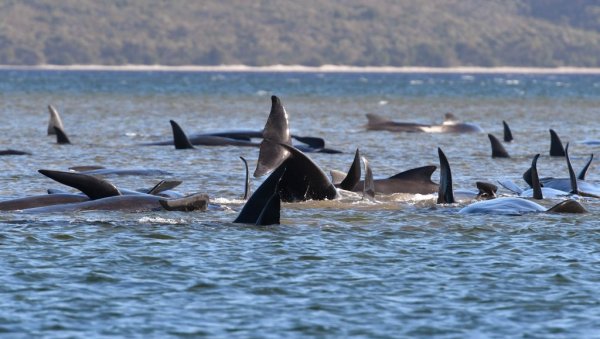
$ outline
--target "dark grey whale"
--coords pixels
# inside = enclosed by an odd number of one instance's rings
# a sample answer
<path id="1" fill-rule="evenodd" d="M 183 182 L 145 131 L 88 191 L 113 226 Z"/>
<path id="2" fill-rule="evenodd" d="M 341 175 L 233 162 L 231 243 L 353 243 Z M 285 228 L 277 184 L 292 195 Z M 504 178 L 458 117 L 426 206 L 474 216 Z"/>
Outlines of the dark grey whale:
<path id="1" fill-rule="evenodd" d="M 480 133 L 484 131 L 479 126 L 472 124 L 459 122 L 452 113 L 447 113 L 443 123 L 436 125 L 415 123 L 403 122 L 396 122 L 372 113 L 366 114 L 368 121 L 367 126 L 367 130 L 383 130 L 395 132 L 413 132 L 436 133 Z"/>
<path id="2" fill-rule="evenodd" d="M 57 134 L 55 128 L 59 128 L 60 130 L 64 130 L 64 127 L 62 121 L 58 112 L 52 105 L 48 105 L 48 112 L 49 110 L 50 117 L 47 130 L 47 134 L 49 135 L 53 135 Z"/>

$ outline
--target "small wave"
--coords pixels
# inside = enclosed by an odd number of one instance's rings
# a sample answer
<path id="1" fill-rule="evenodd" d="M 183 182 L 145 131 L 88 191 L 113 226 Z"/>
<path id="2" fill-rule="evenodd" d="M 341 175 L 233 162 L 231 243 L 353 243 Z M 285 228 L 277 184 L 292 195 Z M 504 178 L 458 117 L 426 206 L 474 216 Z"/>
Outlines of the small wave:
<path id="1" fill-rule="evenodd" d="M 220 198 L 211 198 L 211 203 L 226 205 L 231 204 L 245 204 L 246 201 L 242 199 L 232 199 L 224 198 L 218 197 Z"/>
<path id="2" fill-rule="evenodd" d="M 178 219 L 166 218 L 155 216 L 149 217 L 151 216 L 145 216 L 139 219 L 138 218 L 138 223 L 143 224 L 148 224 L 146 223 L 155 224 L 169 224 L 173 225 L 182 224 L 186 223 L 186 221 L 182 219 Z"/>

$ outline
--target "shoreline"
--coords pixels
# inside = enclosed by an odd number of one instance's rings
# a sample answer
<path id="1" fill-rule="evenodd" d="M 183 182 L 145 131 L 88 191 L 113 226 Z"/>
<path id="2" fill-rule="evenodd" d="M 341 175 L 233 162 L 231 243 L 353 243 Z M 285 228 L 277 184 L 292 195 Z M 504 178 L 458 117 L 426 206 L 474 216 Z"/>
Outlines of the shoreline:
<path id="1" fill-rule="evenodd" d="M 446 68 L 426 67 L 351 66 L 332 65 L 314 66 L 288 65 L 257 66 L 235 65 L 205 66 L 176 66 L 154 65 L 46 65 L 25 66 L 6 65 L 0 65 L 0 70 L 21 70 L 25 71 L 34 70 L 63 71 L 111 71 L 142 72 L 237 72 L 292 73 L 402 73 L 406 74 L 417 73 L 452 74 L 579 74 L 600 75 L 600 68 L 563 67 L 553 68 L 519 67 L 450 67 Z"/>

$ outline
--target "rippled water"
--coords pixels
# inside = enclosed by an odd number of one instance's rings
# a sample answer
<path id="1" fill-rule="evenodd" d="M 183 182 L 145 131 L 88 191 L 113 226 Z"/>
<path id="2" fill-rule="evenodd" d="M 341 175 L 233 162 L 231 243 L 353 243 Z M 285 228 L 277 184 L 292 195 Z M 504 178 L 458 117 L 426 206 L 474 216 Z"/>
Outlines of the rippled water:
<path id="1" fill-rule="evenodd" d="M 13 212 L 0 213 L 0 332 L 8 337 L 168 336 L 279 337 L 402 337 L 597 337 L 600 332 L 600 232 L 598 199 L 581 199 L 591 213 L 577 216 L 540 214 L 519 216 L 458 215 L 459 206 L 436 206 L 434 196 L 400 196 L 380 202 L 342 201 L 283 204 L 281 226 L 257 227 L 231 224 L 242 206 L 243 170 L 240 154 L 254 163 L 259 152 L 252 148 L 218 147 L 176 152 L 172 147 L 145 147 L 138 144 L 170 138 L 169 118 L 178 121 L 188 133 L 263 127 L 270 108 L 270 94 L 279 95 L 287 108 L 293 133 L 325 137 L 329 146 L 346 152 L 340 155 L 310 154 L 325 169 L 347 170 L 357 146 L 370 162 L 376 177 L 385 177 L 413 167 L 437 163 L 437 146 L 445 151 L 452 167 L 456 188 L 471 188 L 476 180 L 511 179 L 524 186 L 521 176 L 535 153 L 544 154 L 537 163 L 541 176 L 566 176 L 565 160 L 549 158 L 549 128 L 554 128 L 565 142 L 569 141 L 576 172 L 597 148 L 579 142 L 600 137 L 600 77 L 580 75 L 358 74 L 18 71 L 0 70 L 1 148 L 25 149 L 34 155 L 1 157 L 0 192 L 4 199 L 44 193 L 47 188 L 64 188 L 37 173 L 39 168 L 62 169 L 77 165 L 100 165 L 117 168 L 159 168 L 184 181 L 180 192 L 206 192 L 225 209 L 205 212 L 156 212 L 148 213 L 90 212 L 32 215 Z M 491 159 L 487 135 L 400 134 L 365 131 L 365 113 L 373 112 L 398 120 L 437 124 L 448 111 L 501 137 L 503 119 L 511 125 L 516 140 L 506 147 L 512 159 Z M 48 103 L 58 108 L 73 145 L 61 147 L 46 135 Z M 120 188 L 152 187 L 162 177 L 110 177 Z M 600 184 L 597 166 L 592 165 L 588 180 Z M 547 207 L 558 201 L 544 201 Z"/>

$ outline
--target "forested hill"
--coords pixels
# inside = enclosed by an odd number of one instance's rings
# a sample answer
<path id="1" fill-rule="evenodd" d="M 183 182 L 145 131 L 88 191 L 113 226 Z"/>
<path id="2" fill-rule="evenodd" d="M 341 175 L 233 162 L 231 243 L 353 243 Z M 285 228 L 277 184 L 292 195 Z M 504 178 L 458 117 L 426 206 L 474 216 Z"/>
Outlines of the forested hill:
<path id="1" fill-rule="evenodd" d="M 367 66 L 519 66 L 545 67 L 564 66 L 600 67 L 600 2 L 587 0 L 345 0 L 278 0 L 110 0 L 0 0 L 0 64 L 17 65 L 58 64 L 96 64 L 109 65 L 132 64 L 195 65 L 243 64 L 252 65 L 316 65 L 329 64 Z"/>

